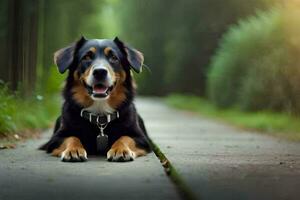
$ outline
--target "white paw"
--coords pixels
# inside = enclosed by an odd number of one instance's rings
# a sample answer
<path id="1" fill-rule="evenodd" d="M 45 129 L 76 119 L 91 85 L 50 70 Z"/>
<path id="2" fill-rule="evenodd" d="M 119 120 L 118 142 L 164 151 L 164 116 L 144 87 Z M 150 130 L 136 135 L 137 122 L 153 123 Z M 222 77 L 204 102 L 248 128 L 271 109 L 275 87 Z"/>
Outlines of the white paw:
<path id="1" fill-rule="evenodd" d="M 85 150 L 86 149 L 80 148 L 68 148 L 62 152 L 61 156 L 61 160 L 65 162 L 82 162 L 87 160 L 87 154 Z"/>
<path id="2" fill-rule="evenodd" d="M 111 148 L 107 153 L 107 159 L 108 161 L 121 162 L 132 161 L 136 158 L 136 154 L 127 147 L 122 146 L 115 148 Z"/>

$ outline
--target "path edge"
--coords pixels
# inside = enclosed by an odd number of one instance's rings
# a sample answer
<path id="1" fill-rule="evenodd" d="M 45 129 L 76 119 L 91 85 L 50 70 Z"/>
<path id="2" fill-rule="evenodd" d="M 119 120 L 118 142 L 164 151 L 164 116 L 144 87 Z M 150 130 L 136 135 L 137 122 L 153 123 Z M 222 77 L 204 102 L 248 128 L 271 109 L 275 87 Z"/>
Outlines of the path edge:
<path id="1" fill-rule="evenodd" d="M 194 193 L 186 183 L 180 175 L 174 166 L 166 156 L 160 149 L 158 145 L 154 143 L 154 141 L 150 138 L 149 137 L 149 141 L 152 149 L 156 156 L 160 161 L 163 168 L 167 176 L 175 186 L 178 192 L 182 199 L 191 200 L 199 200 Z"/>

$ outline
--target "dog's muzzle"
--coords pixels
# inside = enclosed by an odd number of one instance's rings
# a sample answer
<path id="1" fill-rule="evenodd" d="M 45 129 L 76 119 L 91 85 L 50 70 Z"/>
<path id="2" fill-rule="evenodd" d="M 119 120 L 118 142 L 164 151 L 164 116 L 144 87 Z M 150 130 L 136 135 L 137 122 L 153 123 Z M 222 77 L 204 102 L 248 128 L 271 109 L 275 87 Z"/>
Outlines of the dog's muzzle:
<path id="1" fill-rule="evenodd" d="M 95 69 L 94 68 L 92 72 L 89 76 L 87 83 L 84 82 L 84 84 L 90 96 L 91 96 L 94 98 L 104 98 L 108 97 L 113 89 L 115 84 L 113 83 L 109 75 L 107 70 L 102 68 Z"/>

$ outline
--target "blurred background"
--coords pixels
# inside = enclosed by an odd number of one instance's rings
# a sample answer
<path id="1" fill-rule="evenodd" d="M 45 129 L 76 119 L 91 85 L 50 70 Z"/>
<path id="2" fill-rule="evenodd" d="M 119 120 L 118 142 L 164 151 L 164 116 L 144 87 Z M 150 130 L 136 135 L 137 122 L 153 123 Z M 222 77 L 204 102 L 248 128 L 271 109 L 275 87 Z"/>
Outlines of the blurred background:
<path id="1" fill-rule="evenodd" d="M 275 133 L 287 138 L 299 140 L 300 86 L 300 0 L 150 0 L 88 0 L 0 0 L 0 135 L 4 136 L 23 130 L 48 127 L 60 111 L 59 95 L 64 76 L 59 74 L 53 63 L 53 52 L 75 41 L 82 35 L 88 38 L 110 38 L 119 37 L 144 53 L 146 65 L 151 69 L 151 73 L 146 70 L 140 75 L 135 75 L 139 85 L 138 94 L 146 96 L 161 96 L 163 101 L 174 107 L 190 110 L 214 118 L 218 118 L 242 127 L 255 129 L 270 133 Z"/>

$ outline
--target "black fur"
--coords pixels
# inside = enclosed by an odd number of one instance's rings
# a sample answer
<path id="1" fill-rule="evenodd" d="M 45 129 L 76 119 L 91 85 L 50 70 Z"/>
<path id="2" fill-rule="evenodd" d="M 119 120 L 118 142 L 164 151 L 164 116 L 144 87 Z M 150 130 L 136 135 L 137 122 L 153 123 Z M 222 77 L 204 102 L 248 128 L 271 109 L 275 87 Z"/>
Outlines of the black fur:
<path id="1" fill-rule="evenodd" d="M 80 116 L 80 111 L 84 107 L 73 99 L 73 95 L 71 89 L 74 83 L 74 78 L 73 73 L 78 68 L 79 62 L 82 52 L 91 46 L 97 45 L 94 40 L 87 40 L 83 38 L 76 43 L 68 47 L 67 55 L 67 59 L 56 62 L 59 68 L 62 73 L 68 69 L 69 70 L 69 74 L 67 78 L 65 87 L 63 91 L 63 96 L 65 100 L 62 109 L 62 115 L 57 119 L 52 138 L 39 149 L 45 150 L 49 153 L 60 146 L 66 137 L 73 136 L 78 137 L 86 150 L 88 154 L 96 154 L 96 138 L 99 133 L 99 128 Z M 108 46 L 116 50 L 121 61 L 121 65 L 126 73 L 126 81 L 123 83 L 127 90 L 126 95 L 126 100 L 117 109 L 120 114 L 120 117 L 109 123 L 103 132 L 108 135 L 109 141 L 109 146 L 111 146 L 116 140 L 122 136 L 129 136 L 134 139 L 138 147 L 143 149 L 148 152 L 151 151 L 148 141 L 148 137 L 146 131 L 142 118 L 138 115 L 133 102 L 135 94 L 135 90 L 132 84 L 132 78 L 130 74 L 131 65 L 125 50 L 118 46 L 123 43 L 118 39 L 118 44 L 112 40 L 103 40 L 100 44 L 104 46 Z M 138 72 L 137 62 L 134 67 Z"/>

